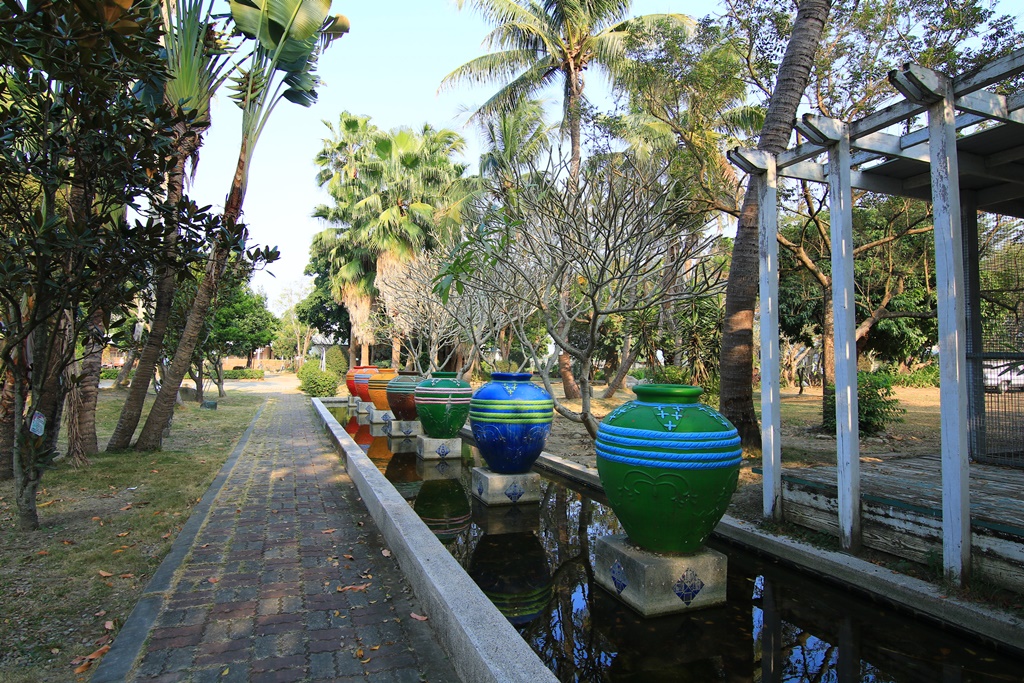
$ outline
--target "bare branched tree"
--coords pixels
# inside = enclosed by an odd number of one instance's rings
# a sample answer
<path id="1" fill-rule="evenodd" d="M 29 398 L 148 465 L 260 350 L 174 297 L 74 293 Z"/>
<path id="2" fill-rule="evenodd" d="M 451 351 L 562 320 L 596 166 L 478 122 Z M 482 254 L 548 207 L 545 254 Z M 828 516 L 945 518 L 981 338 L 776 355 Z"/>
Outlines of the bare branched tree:
<path id="1" fill-rule="evenodd" d="M 549 336 L 579 364 L 582 399 L 581 411 L 574 411 L 556 399 L 556 408 L 562 416 L 583 424 L 593 438 L 598 424 L 591 410 L 591 371 L 603 324 L 609 316 L 662 307 L 687 298 L 705 296 L 718 292 L 722 259 L 714 258 L 717 241 L 705 228 L 704 211 L 691 211 L 680 188 L 669 180 L 664 168 L 646 168 L 621 159 L 584 172 L 576 188 L 565 182 L 564 168 L 554 160 L 545 169 L 531 168 L 513 172 L 513 201 L 488 213 L 479 227 L 469 232 L 444 269 L 440 290 L 479 291 L 520 302 L 537 311 Z M 522 343 L 540 368 L 546 350 L 527 337 L 524 316 L 512 321 Z M 553 394 L 547 371 L 540 372 L 546 387 Z"/>

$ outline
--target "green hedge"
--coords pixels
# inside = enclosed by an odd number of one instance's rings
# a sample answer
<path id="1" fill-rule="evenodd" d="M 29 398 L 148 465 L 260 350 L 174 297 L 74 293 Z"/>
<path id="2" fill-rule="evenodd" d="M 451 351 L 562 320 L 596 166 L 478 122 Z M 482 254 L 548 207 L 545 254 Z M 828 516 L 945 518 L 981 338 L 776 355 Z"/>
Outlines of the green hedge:
<path id="1" fill-rule="evenodd" d="M 348 369 L 348 365 L 347 356 L 344 350 L 337 346 L 332 346 L 327 349 L 325 361 L 326 369 L 340 376 L 344 376 Z"/>
<path id="2" fill-rule="evenodd" d="M 300 389 L 311 396 L 318 397 L 331 397 L 336 395 L 341 379 L 337 374 L 328 370 L 321 371 L 317 365 L 312 363 L 307 363 L 300 371 L 299 376 L 301 381 Z"/>
<path id="3" fill-rule="evenodd" d="M 931 363 L 909 373 L 893 373 L 893 386 L 921 388 L 939 387 L 939 367 L 937 363 Z"/>
<path id="4" fill-rule="evenodd" d="M 105 380 L 116 380 L 121 368 L 102 368 L 100 374 L 100 379 Z M 133 378 L 135 374 L 136 368 L 133 368 L 129 374 L 129 379 Z"/>
<path id="5" fill-rule="evenodd" d="M 225 370 L 223 374 L 225 380 L 261 380 L 265 379 L 265 371 L 261 369 L 235 369 L 231 370 Z"/>

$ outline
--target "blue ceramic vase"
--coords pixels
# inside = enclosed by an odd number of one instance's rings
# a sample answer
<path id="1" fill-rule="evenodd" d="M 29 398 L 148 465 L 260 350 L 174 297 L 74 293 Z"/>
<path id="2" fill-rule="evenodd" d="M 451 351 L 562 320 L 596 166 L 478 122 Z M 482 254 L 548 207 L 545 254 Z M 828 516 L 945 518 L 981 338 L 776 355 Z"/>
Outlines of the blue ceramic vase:
<path id="1" fill-rule="evenodd" d="M 501 474 L 515 474 L 528 472 L 544 448 L 553 417 L 553 399 L 544 389 L 532 383 L 530 373 L 496 373 L 491 374 L 491 381 L 476 391 L 471 402 L 469 416 L 472 433 L 482 456 L 492 471 Z"/>

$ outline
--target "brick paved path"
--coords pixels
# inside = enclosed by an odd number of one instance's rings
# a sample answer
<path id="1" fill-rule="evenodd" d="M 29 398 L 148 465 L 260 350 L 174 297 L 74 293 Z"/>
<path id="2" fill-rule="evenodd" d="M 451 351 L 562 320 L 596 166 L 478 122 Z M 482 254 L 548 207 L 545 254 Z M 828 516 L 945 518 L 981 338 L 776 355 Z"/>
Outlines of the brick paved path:
<path id="1" fill-rule="evenodd" d="M 215 681 L 350 681 L 458 681 L 432 635 L 429 624 L 410 618 L 410 612 L 422 614 L 395 560 L 382 554 L 382 539 L 326 437 L 315 427 L 307 397 L 293 394 L 272 395 L 249 440 L 214 503 L 153 624 L 143 654 L 131 680 L 152 682 Z"/>

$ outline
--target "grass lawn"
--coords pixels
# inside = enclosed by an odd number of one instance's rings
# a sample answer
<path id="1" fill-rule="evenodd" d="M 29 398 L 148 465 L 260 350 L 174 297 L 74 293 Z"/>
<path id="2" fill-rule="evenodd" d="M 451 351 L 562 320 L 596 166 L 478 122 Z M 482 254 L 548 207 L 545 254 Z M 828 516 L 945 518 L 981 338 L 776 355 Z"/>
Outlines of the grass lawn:
<path id="1" fill-rule="evenodd" d="M 3 482 L 0 494 L 0 641 L 6 645 L 0 653 L 0 681 L 20 682 L 88 680 L 91 670 L 77 672 L 86 656 L 110 644 L 196 504 L 206 490 L 265 398 L 259 394 L 236 391 L 219 400 L 218 411 L 202 410 L 193 403 L 177 410 L 171 434 L 161 452 L 146 454 L 130 452 L 94 456 L 90 466 L 77 470 L 62 462 L 45 474 L 38 498 L 41 530 L 29 533 L 15 531 L 16 515 L 12 482 Z M 101 450 L 113 430 L 126 392 L 101 390 L 97 423 Z"/>

